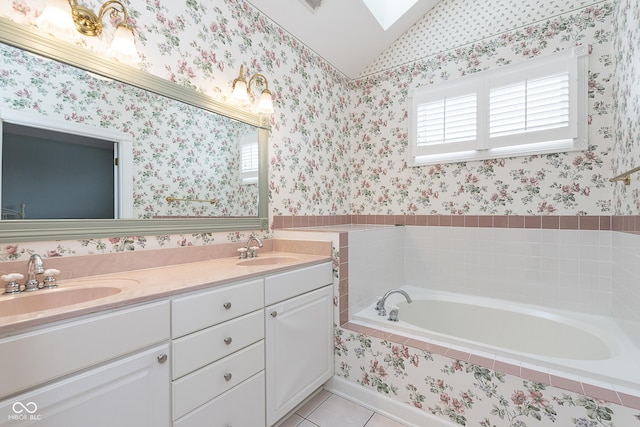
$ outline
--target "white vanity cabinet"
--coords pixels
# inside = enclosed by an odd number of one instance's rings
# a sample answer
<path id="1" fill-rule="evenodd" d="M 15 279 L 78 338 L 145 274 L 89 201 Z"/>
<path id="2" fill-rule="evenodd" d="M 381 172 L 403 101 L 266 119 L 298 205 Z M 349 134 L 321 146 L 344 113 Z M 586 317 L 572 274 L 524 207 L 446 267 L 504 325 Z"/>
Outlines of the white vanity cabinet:
<path id="1" fill-rule="evenodd" d="M 254 273 L 248 279 L 162 299 L 22 331 L 0 337 L 0 359 L 3 364 L 0 376 L 0 426 L 84 427 L 88 425 L 100 427 L 126 426 L 145 427 L 254 427 L 271 426 L 292 410 L 333 375 L 333 291 L 332 263 L 326 262 L 259 277 Z"/>
<path id="2" fill-rule="evenodd" d="M 260 278 L 195 293 L 172 300 L 172 410 L 175 427 L 228 426 L 265 426 L 264 351 L 264 280 Z"/>
<path id="3" fill-rule="evenodd" d="M 332 268 L 330 263 L 326 263 L 266 277 L 265 282 L 265 301 L 268 305 L 265 309 L 266 351 L 266 391 L 267 425 L 271 426 L 292 410 L 333 375 L 334 370 L 333 355 L 333 299 Z"/>
<path id="4" fill-rule="evenodd" d="M 3 398 L 0 402 L 0 426 L 36 425 L 46 427 L 69 427 L 129 425 L 153 427 L 170 426 L 170 363 L 167 363 L 169 350 L 169 301 L 162 301 L 60 324 L 4 338 L 0 342 L 0 360 L 4 360 L 0 388 Z"/>

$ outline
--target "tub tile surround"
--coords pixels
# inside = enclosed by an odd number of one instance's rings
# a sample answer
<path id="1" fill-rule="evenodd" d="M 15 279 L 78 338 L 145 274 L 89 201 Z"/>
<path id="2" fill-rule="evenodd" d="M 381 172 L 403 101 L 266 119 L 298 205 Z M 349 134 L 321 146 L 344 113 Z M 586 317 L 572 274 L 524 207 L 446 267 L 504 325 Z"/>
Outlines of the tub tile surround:
<path id="1" fill-rule="evenodd" d="M 584 258 L 584 265 L 598 264 L 597 274 L 600 282 L 585 280 L 594 270 L 589 268 L 581 285 L 593 292 L 606 294 L 604 303 L 596 297 L 589 300 L 596 309 L 615 316 L 619 312 L 617 268 L 621 262 L 617 253 L 620 238 L 625 242 L 622 249 L 628 251 L 626 260 L 640 256 L 639 222 L 636 216 L 622 217 L 599 216 L 577 217 L 529 217 L 465 216 L 458 218 L 435 215 L 412 216 L 398 215 L 354 215 L 344 218 L 310 217 L 299 220 L 274 217 L 274 228 L 290 225 L 289 230 L 283 230 L 288 239 L 293 233 L 312 234 L 335 233 L 340 243 L 339 259 L 340 283 L 340 298 L 348 298 L 348 303 L 341 301 L 336 334 L 336 365 L 337 375 L 391 397 L 401 395 L 402 391 L 388 391 L 390 386 L 384 379 L 392 380 L 389 370 L 398 363 L 411 367 L 411 360 L 422 356 L 405 357 L 400 354 L 426 353 L 439 363 L 462 363 L 469 370 L 487 367 L 493 375 L 508 377 L 511 384 L 539 384 L 544 390 L 530 390 L 525 393 L 533 397 L 539 392 L 544 394 L 547 402 L 555 402 L 555 412 L 568 412 L 565 407 L 587 407 L 593 402 L 612 407 L 617 425 L 625 425 L 640 421 L 640 390 L 581 377 L 524 363 L 515 363 L 490 354 L 474 354 L 371 328 L 349 322 L 349 311 L 354 305 L 354 287 L 344 275 L 358 268 L 353 252 L 346 258 L 342 258 L 361 230 L 393 230 L 392 225 L 422 225 L 426 229 L 446 229 L 464 234 L 463 228 L 471 228 L 476 234 L 481 228 L 493 229 L 500 241 L 508 240 L 510 230 L 522 237 L 536 236 L 534 248 L 526 247 L 525 254 L 538 253 L 545 238 L 558 246 L 557 255 L 563 254 L 569 259 Z M 632 293 L 631 283 L 640 279 L 640 267 L 635 271 L 640 262 L 633 262 L 627 266 L 626 285 Z M 410 382 L 422 377 L 397 373 L 392 376 L 408 389 L 415 386 Z M 432 405 L 428 410 L 448 417 L 454 410 Z M 426 404 L 405 396 L 404 401 L 425 409 Z M 508 391 L 506 403 L 514 402 L 516 387 Z M 638 328 L 635 321 L 629 321 L 629 335 Z M 416 390 L 416 395 L 421 399 L 428 395 L 424 390 Z M 587 305 L 573 305 L 574 309 L 589 311 Z M 376 379 L 375 366 L 385 373 L 382 377 Z M 584 414 L 572 420 L 587 419 Z M 631 307 L 633 300 L 628 298 L 626 303 Z M 293 224 L 307 224 L 301 227 L 293 227 Z M 375 241 L 369 245 L 380 247 Z M 355 372 L 358 365 L 362 372 Z M 629 315 L 638 315 L 629 310 Z M 569 246 L 560 250 L 563 245 Z"/>

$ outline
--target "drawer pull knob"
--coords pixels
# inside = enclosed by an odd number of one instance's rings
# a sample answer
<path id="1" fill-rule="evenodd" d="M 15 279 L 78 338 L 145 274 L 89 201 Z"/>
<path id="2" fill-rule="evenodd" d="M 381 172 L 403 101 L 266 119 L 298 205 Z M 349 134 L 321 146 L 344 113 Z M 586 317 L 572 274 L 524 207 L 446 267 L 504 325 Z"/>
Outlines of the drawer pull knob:
<path id="1" fill-rule="evenodd" d="M 231 337 L 228 337 L 224 338 L 224 342 L 227 346 L 228 345 L 232 343 L 232 339 Z"/>
<path id="2" fill-rule="evenodd" d="M 273 318 L 277 317 L 277 313 L 278 315 L 277 310 L 276 312 L 275 310 L 270 313 L 270 314 Z"/>
<path id="3" fill-rule="evenodd" d="M 158 355 L 157 358 L 158 363 L 162 364 L 165 363 L 168 357 L 167 354 L 163 354 L 165 353 Z"/>
<path id="4" fill-rule="evenodd" d="M 230 309 L 232 305 L 231 302 L 227 302 L 223 304 L 223 307 L 228 310 Z"/>
<path id="5" fill-rule="evenodd" d="M 232 378 L 232 374 L 230 373 L 225 373 L 224 376 L 225 381 L 230 381 Z"/>

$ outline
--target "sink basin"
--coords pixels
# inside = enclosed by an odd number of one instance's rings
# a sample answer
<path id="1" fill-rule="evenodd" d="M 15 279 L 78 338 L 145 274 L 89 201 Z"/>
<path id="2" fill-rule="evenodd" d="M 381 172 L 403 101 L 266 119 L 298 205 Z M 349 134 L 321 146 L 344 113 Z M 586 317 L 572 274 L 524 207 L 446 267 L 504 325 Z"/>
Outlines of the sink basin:
<path id="1" fill-rule="evenodd" d="M 135 279 L 123 278 L 82 278 L 81 280 L 73 282 L 87 286 L 108 287 L 123 287 L 135 285 L 139 284 L 139 281 Z"/>
<path id="2" fill-rule="evenodd" d="M 293 261 L 297 258 L 285 256 L 274 256 L 276 257 L 255 258 L 238 261 L 237 265 L 242 266 L 261 266 L 276 265 Z"/>
<path id="3" fill-rule="evenodd" d="M 56 289 L 42 290 L 10 296 L 8 295 L 0 295 L 0 317 L 30 313 L 49 309 L 62 307 L 80 303 L 99 299 L 119 293 L 121 291 L 118 287 L 104 286 L 97 287 L 61 288 Z"/>

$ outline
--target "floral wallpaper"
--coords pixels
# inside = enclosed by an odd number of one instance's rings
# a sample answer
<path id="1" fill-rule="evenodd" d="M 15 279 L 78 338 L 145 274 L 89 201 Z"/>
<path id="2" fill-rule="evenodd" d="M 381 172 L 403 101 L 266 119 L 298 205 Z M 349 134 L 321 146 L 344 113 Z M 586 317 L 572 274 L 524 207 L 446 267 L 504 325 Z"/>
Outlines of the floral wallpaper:
<path id="1" fill-rule="evenodd" d="M 244 135 L 255 134 L 257 143 L 257 131 L 252 127 L 118 82 L 101 80 L 83 71 L 52 61 L 46 60 L 5 45 L 0 45 L 3 78 L 0 84 L 3 90 L 2 106 L 17 111 L 37 112 L 51 118 L 90 125 L 129 134 L 133 141 L 133 218 L 143 219 L 165 216 L 230 216 L 257 215 L 257 185 L 241 185 L 240 172 L 240 140 Z M 218 203 L 166 202 L 168 196 L 176 198 L 205 199 L 217 199 Z"/>
<path id="2" fill-rule="evenodd" d="M 557 2 L 521 2 L 503 1 L 481 2 L 444 1 L 397 42 L 397 47 L 412 50 L 414 46 L 430 46 L 434 54 L 363 77 L 354 82 L 355 100 L 351 116 L 351 214 L 395 214 L 564 215 L 598 215 L 611 212 L 611 149 L 613 145 L 612 96 L 613 57 L 611 51 L 611 25 L 613 6 L 610 2 L 598 2 L 586 7 L 541 19 L 544 15 L 552 12 Z M 532 58 L 569 48 L 576 45 L 590 45 L 589 72 L 589 150 L 581 152 L 457 163 L 431 166 L 409 167 L 406 160 L 407 134 L 407 97 L 409 90 L 512 63 L 524 62 Z M 492 20 L 477 19 L 489 11 L 502 11 L 496 15 L 501 20 L 518 22 L 521 26 L 501 32 L 493 32 Z M 463 23 L 474 21 L 470 28 L 484 38 L 468 41 L 463 36 L 467 28 Z M 531 10 L 532 21 L 522 23 L 525 15 L 505 16 L 509 10 Z M 431 30 L 424 25 L 439 24 Z"/>
<path id="3" fill-rule="evenodd" d="M 150 1 L 129 3 L 144 70 L 201 91 L 224 101 L 242 63 L 248 75 L 258 71 L 268 76 L 277 111 L 271 119 L 270 152 L 270 215 L 419 214 L 484 214 L 589 215 L 611 213 L 611 150 L 613 145 L 612 92 L 613 59 L 610 43 L 613 5 L 609 2 L 547 0 L 530 4 L 508 0 L 495 0 L 471 4 L 460 0 L 443 0 L 367 70 L 369 74 L 352 82 L 244 0 L 174 3 Z M 550 53 L 578 44 L 591 44 L 590 71 L 590 149 L 585 152 L 411 168 L 406 166 L 406 97 L 409 89 Z M 45 0 L 14 0 L 0 12 L 19 22 L 33 22 L 44 7 Z M 177 186 L 181 168 L 190 169 L 193 159 L 176 160 L 161 154 L 164 170 L 174 169 Z M 154 192 L 167 189 L 151 189 L 140 182 L 149 200 L 138 203 L 139 209 L 154 211 L 156 203 Z M 126 112 L 106 110 L 106 114 L 121 115 Z M 146 236 L 148 242 L 165 236 Z M 170 236 L 170 240 L 181 241 L 183 236 Z M 97 7 L 97 0 L 86 4 Z M 145 145 L 148 156 L 153 150 Z"/>
<path id="4" fill-rule="evenodd" d="M 143 57 L 141 68 L 156 75 L 203 92 L 223 102 L 231 91 L 231 83 L 243 64 L 247 75 L 260 72 L 267 76 L 277 112 L 271 120 L 270 153 L 270 204 L 273 214 L 348 214 L 349 177 L 347 159 L 349 143 L 347 136 L 348 119 L 347 110 L 351 103 L 347 79 L 323 60 L 244 1 L 238 0 L 219 0 L 207 2 L 162 2 L 149 0 L 145 2 L 130 2 L 128 6 L 137 37 L 138 49 Z M 46 0 L 1 0 L 6 6 L 0 8 L 0 13 L 15 21 L 27 24 L 34 22 L 44 8 Z M 186 239 L 189 244 L 208 244 L 197 236 L 142 236 L 145 248 L 179 246 Z M 47 246 L 49 253 L 62 244 L 58 253 L 83 254 L 79 242 L 43 242 L 36 245 L 30 242 L 28 250 Z M 168 155 L 160 154 L 160 160 L 170 169 L 174 166 L 176 181 L 181 179 L 180 167 L 190 170 L 189 159 L 181 160 L 179 165 Z M 155 191 L 140 182 L 150 200 L 137 203 L 141 209 L 153 211 Z M 106 243 L 105 252 L 123 250 L 119 245 Z M 153 158 L 155 149 L 145 145 L 143 149 Z M 87 6 L 98 8 L 98 1 L 86 1 Z M 143 247 L 135 245 L 126 250 Z M 143 168 L 150 163 L 142 161 Z"/>
<path id="5" fill-rule="evenodd" d="M 468 12 L 469 2 L 458 0 L 440 0 L 434 7 L 433 11 L 424 16 L 400 38 L 388 48 L 363 71 L 362 76 L 376 73 L 434 55 L 455 47 L 467 45 L 494 35 L 512 31 L 539 22 L 543 22 L 556 17 L 600 2 L 592 0 L 548 0 L 535 2 L 516 0 L 507 0 L 479 2 L 473 6 L 473 13 Z M 580 34 L 580 29 L 576 26 L 574 34 Z"/>
<path id="6" fill-rule="evenodd" d="M 640 426 L 640 411 L 606 402 L 476 365 L 392 342 L 337 328 L 335 337 L 334 352 L 337 359 L 336 375 L 361 386 L 447 420 L 453 425 L 491 427 L 573 426 L 578 427 L 625 427 Z"/>
<path id="7" fill-rule="evenodd" d="M 640 64 L 638 58 L 640 54 L 640 5 L 637 1 L 629 0 L 619 0 L 616 4 L 615 16 L 613 22 L 614 33 L 613 42 L 613 49 L 615 53 L 615 73 L 616 79 L 614 103 L 614 123 L 616 143 L 613 154 L 613 170 L 615 175 L 640 166 Z M 626 186 L 618 183 L 614 188 L 613 201 L 615 213 L 621 215 L 638 215 L 640 211 L 640 191 L 636 177 L 632 177 L 632 185 Z"/>

